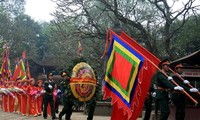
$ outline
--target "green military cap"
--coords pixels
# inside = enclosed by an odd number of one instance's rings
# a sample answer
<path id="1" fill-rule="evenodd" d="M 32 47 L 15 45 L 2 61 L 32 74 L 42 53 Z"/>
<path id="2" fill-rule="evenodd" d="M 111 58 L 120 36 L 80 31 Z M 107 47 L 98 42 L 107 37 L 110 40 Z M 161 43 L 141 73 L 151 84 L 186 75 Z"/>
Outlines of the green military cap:
<path id="1" fill-rule="evenodd" d="M 61 77 L 67 76 L 67 72 L 66 71 L 62 71 L 64 72 L 61 72 L 60 76 L 61 74 Z"/>
<path id="2" fill-rule="evenodd" d="M 48 76 L 53 76 L 53 73 L 51 72 L 46 75 Z"/>
<path id="3" fill-rule="evenodd" d="M 169 59 L 170 58 L 166 57 L 159 63 L 159 67 L 162 67 L 164 65 L 170 65 Z"/>

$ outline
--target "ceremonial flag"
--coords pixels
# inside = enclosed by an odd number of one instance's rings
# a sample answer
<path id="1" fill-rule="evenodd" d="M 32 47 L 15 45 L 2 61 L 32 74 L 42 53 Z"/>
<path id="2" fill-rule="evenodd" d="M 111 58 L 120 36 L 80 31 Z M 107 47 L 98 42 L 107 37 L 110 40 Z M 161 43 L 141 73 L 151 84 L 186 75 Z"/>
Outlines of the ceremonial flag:
<path id="1" fill-rule="evenodd" d="M 19 75 L 21 79 L 22 80 L 23 80 L 27 79 L 25 67 L 24 60 L 22 58 L 19 62 L 20 70 L 20 74 Z"/>
<path id="2" fill-rule="evenodd" d="M 19 60 L 18 57 L 15 61 L 15 69 L 13 73 L 13 75 L 11 79 L 12 81 L 20 79 L 19 76 L 21 68 L 20 68 L 19 64 Z"/>
<path id="3" fill-rule="evenodd" d="M 25 59 L 26 59 L 26 51 L 24 50 L 22 54 L 22 58 Z"/>
<path id="4" fill-rule="evenodd" d="M 20 80 L 18 79 L 23 80 L 24 80 L 30 77 L 30 71 L 28 61 L 27 62 L 27 66 L 25 67 L 26 52 L 25 49 L 22 53 L 21 59 L 19 60 L 17 59 L 16 61 L 15 70 L 13 74 L 13 78 L 12 76 L 11 80 Z"/>
<path id="5" fill-rule="evenodd" d="M 77 53 L 79 56 L 83 56 L 82 51 L 83 51 L 83 47 L 80 41 L 78 43 Z"/>
<path id="6" fill-rule="evenodd" d="M 3 52 L 2 54 L 2 63 L 1 67 L 0 74 L 2 77 L 3 79 L 3 72 L 4 68 L 5 64 L 4 66 L 5 62 L 4 63 L 5 56 Z"/>
<path id="7" fill-rule="evenodd" d="M 132 39 L 126 36 L 126 34 L 121 34 L 120 36 L 111 31 L 110 34 L 110 47 L 108 53 L 108 59 L 105 77 L 104 94 L 104 99 L 111 97 L 112 99 L 111 103 L 113 104 L 113 109 L 112 113 L 111 120 L 124 120 L 128 119 L 132 120 L 136 120 L 139 116 L 141 112 L 144 102 L 146 96 L 151 82 L 151 79 L 153 75 L 156 70 L 155 66 L 159 64 L 159 58 L 157 62 L 156 57 L 152 57 L 153 55 L 149 53 L 145 50 L 141 51 L 143 49 L 137 49 L 139 44 L 133 44 Z M 149 58 L 155 59 L 155 63 L 150 60 Z"/>
<path id="8" fill-rule="evenodd" d="M 5 53 L 3 53 L 2 61 L 1 72 L 2 78 L 5 80 L 9 80 L 12 76 L 12 75 L 10 67 L 9 51 L 8 47 L 7 46 L 5 49 L 6 49 Z"/>
<path id="9" fill-rule="evenodd" d="M 30 69 L 29 64 L 27 59 L 26 64 L 26 75 L 29 80 L 31 77 Z"/>

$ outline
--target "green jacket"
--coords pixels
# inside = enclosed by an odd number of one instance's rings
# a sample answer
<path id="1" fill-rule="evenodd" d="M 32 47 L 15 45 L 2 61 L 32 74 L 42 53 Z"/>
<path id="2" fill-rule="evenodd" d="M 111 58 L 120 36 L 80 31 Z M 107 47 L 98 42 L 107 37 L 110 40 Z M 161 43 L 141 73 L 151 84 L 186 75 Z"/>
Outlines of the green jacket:
<path id="1" fill-rule="evenodd" d="M 173 101 L 184 101 L 185 99 L 185 94 L 181 92 L 177 91 L 179 92 L 172 92 L 172 97 Z M 180 78 L 175 75 L 174 74 L 173 79 L 179 86 L 183 87 L 185 91 L 189 92 L 189 90 L 190 88 L 186 86 Z"/>
<path id="2" fill-rule="evenodd" d="M 156 79 L 157 83 L 156 81 L 157 87 L 160 87 L 166 89 L 174 89 L 175 85 L 170 82 L 167 78 L 167 77 L 163 75 L 163 73 L 159 71 L 158 73 L 157 71 L 157 81 Z M 156 92 L 156 99 L 164 99 L 168 100 L 168 92 L 166 91 L 161 90 L 157 89 Z"/>
<path id="3" fill-rule="evenodd" d="M 62 101 L 64 105 L 67 101 L 68 102 L 72 101 L 73 97 L 73 95 L 69 84 L 69 80 L 68 79 L 62 82 L 61 83 L 60 87 L 61 85 L 61 91 L 63 92 L 62 97 Z"/>

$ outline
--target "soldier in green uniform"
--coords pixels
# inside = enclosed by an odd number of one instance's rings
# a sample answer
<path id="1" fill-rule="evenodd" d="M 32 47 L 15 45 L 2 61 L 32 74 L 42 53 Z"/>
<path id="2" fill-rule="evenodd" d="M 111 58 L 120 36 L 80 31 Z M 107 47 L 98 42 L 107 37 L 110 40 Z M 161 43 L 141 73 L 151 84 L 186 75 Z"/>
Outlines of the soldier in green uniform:
<path id="1" fill-rule="evenodd" d="M 54 105 L 53 95 L 53 91 L 55 84 L 53 80 L 53 75 L 54 74 L 50 73 L 47 75 L 47 79 L 44 83 L 44 88 L 45 92 L 43 98 L 43 104 L 44 106 L 43 111 L 43 115 L 44 119 L 47 119 L 47 108 L 48 104 L 50 104 L 51 112 L 52 119 L 56 119 Z"/>
<path id="2" fill-rule="evenodd" d="M 182 92 L 178 91 L 172 91 L 172 97 L 173 103 L 176 107 L 176 120 L 184 120 L 185 116 L 185 99 L 186 99 L 184 94 Z M 178 74 L 176 75 L 174 75 L 173 76 L 173 80 L 182 87 L 188 92 L 197 92 L 199 91 L 195 88 L 190 88 L 187 86 L 185 85 L 191 83 L 187 80 L 182 81 L 178 76 L 177 75 L 180 75 L 183 73 L 183 69 L 181 68 L 183 68 L 182 64 L 178 63 L 176 63 L 173 68 L 176 73 Z"/>
<path id="3" fill-rule="evenodd" d="M 72 92 L 70 88 L 69 83 L 70 79 L 67 73 L 68 72 L 61 72 L 61 74 L 60 74 L 63 79 L 63 81 L 62 81 L 60 86 L 62 94 L 62 98 L 63 108 L 61 112 L 59 114 L 59 120 L 62 120 L 62 116 L 65 114 L 66 114 L 65 116 L 65 120 L 70 120 L 73 109 L 72 111 L 73 101 L 73 99 L 72 101 L 73 97 Z"/>
<path id="4" fill-rule="evenodd" d="M 156 84 L 157 84 L 156 96 L 155 98 L 158 106 L 161 112 L 160 119 L 161 120 L 167 120 L 170 113 L 169 107 L 168 104 L 169 98 L 168 93 L 168 89 L 177 90 L 181 91 L 182 90 L 184 89 L 182 87 L 173 85 L 173 84 L 169 81 L 174 79 L 171 76 L 167 77 L 162 73 L 168 74 L 167 73 L 169 70 L 169 61 L 168 59 L 164 59 L 164 60 L 160 62 L 159 66 L 161 69 L 161 71 L 157 72 L 157 80 Z"/>
<path id="5" fill-rule="evenodd" d="M 150 120 L 151 113 L 152 109 L 153 97 L 154 99 L 156 92 L 155 94 L 154 89 L 151 85 L 150 88 L 146 97 L 144 105 L 145 105 L 145 115 L 143 120 Z"/>
<path id="6" fill-rule="evenodd" d="M 96 90 L 94 95 L 91 99 L 91 100 L 88 101 L 87 104 L 88 115 L 87 120 L 93 120 L 93 117 L 96 105 L 96 100 L 97 102 L 99 92 L 100 90 L 100 86 L 98 82 L 97 81 L 97 85 Z"/>

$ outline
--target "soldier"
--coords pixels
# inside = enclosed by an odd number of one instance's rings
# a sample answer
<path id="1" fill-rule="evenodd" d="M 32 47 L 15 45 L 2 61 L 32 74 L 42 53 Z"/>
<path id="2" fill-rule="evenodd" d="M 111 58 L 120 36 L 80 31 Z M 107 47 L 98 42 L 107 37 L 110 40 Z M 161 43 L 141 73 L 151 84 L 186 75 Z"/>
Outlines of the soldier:
<path id="1" fill-rule="evenodd" d="M 94 96 L 91 98 L 92 99 L 87 102 L 87 108 L 88 112 L 87 110 L 88 113 L 87 120 L 93 120 L 93 117 L 96 105 L 96 100 L 97 102 L 99 92 L 100 90 L 100 86 L 98 82 L 97 81 L 97 86 Z"/>
<path id="2" fill-rule="evenodd" d="M 54 88 L 55 84 L 53 80 L 53 75 L 54 74 L 50 73 L 47 75 L 47 79 L 44 83 L 44 88 L 45 92 L 43 98 L 43 106 L 44 104 L 43 115 L 44 119 L 47 119 L 47 108 L 49 102 L 51 109 L 51 113 L 52 119 L 56 119 L 54 106 L 53 93 Z"/>
<path id="3" fill-rule="evenodd" d="M 72 111 L 73 102 L 72 99 L 73 97 L 72 92 L 70 88 L 69 83 L 70 79 L 67 73 L 68 72 L 61 72 L 61 74 L 60 74 L 64 81 L 62 81 L 60 86 L 62 94 L 62 100 L 63 106 L 64 106 L 62 110 L 59 114 L 59 120 L 62 120 L 62 116 L 65 114 L 66 114 L 65 117 L 66 120 L 70 120 L 73 109 Z"/>
<path id="4" fill-rule="evenodd" d="M 145 115 L 143 120 L 150 120 L 151 113 L 152 109 L 153 97 L 154 99 L 156 92 L 155 94 L 154 89 L 151 85 L 148 92 L 148 93 L 145 100 Z"/>
<path id="5" fill-rule="evenodd" d="M 176 107 L 176 120 L 184 120 L 185 116 L 185 99 L 186 99 L 184 94 L 182 92 L 178 91 L 172 91 L 172 98 L 173 102 Z M 177 75 L 181 75 L 183 72 L 183 65 L 179 63 L 176 63 L 174 66 L 174 71 L 178 74 L 173 76 L 173 80 L 187 91 L 192 92 L 197 92 L 199 91 L 195 88 L 190 88 L 185 85 L 191 83 L 187 80 L 182 81 Z"/>
<path id="6" fill-rule="evenodd" d="M 168 89 L 172 89 L 182 91 L 183 89 L 182 87 L 173 85 L 170 81 L 173 80 L 171 76 L 167 77 L 162 73 L 168 74 L 167 73 L 169 70 L 169 61 L 168 59 L 164 59 L 164 60 L 160 62 L 159 66 L 161 69 L 161 71 L 157 72 L 157 80 L 156 84 L 157 82 L 156 98 L 155 98 L 158 105 L 161 111 L 160 120 L 167 120 L 170 113 L 169 107 L 168 104 L 169 98 L 168 93 Z"/>

